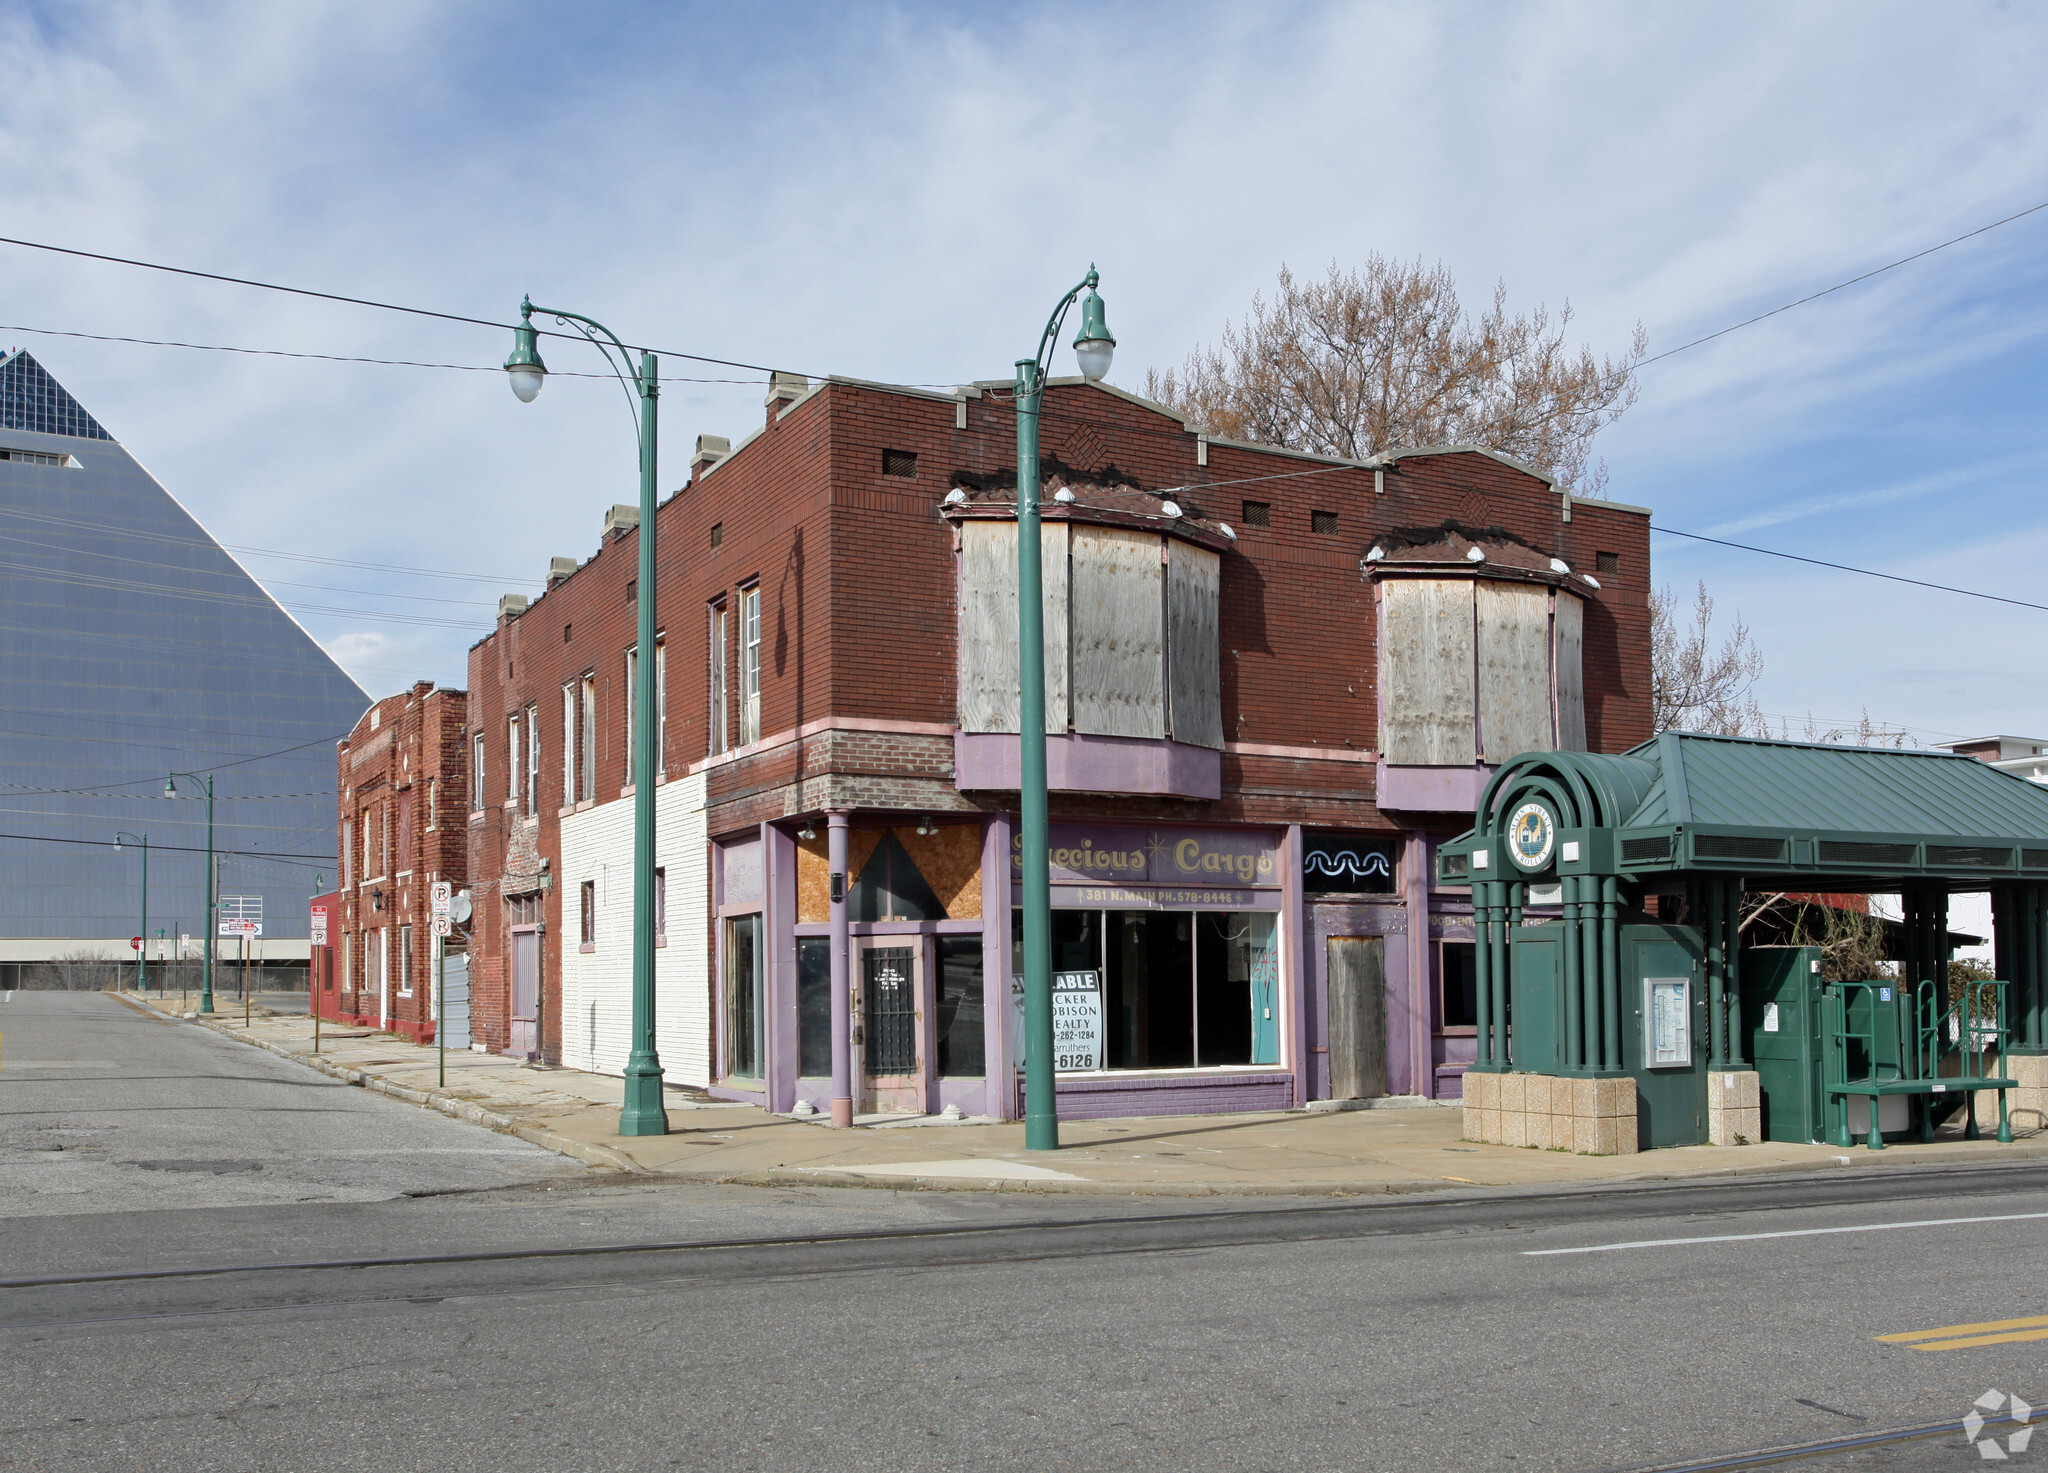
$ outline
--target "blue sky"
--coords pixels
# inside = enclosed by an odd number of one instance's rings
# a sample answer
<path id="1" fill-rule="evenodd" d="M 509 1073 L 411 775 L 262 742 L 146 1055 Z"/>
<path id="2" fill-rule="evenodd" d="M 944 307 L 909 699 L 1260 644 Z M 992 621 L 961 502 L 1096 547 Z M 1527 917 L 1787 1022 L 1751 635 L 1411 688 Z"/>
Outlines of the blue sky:
<path id="1" fill-rule="evenodd" d="M 0 3 L 0 233 L 508 320 L 522 292 L 602 318 L 630 339 L 796 370 L 940 384 L 999 375 L 1031 345 L 1050 301 L 1095 260 L 1121 347 L 1113 380 L 1131 387 L 1215 335 L 1286 262 L 1309 273 L 1377 251 L 1446 262 L 1475 302 L 1503 280 L 1516 307 L 1571 300 L 1585 341 L 1618 350 L 1640 320 L 1656 353 L 2046 199 L 2048 14 L 2033 6 L 1763 5 L 693 5 Z M 25 344 L 228 544 L 493 576 L 490 585 L 247 555 L 282 598 L 487 622 L 498 590 L 530 589 L 552 555 L 588 555 L 606 505 L 634 497 L 634 446 L 615 386 L 558 378 L 535 406 L 518 406 L 498 375 L 247 358 L 34 335 L 27 327 L 495 366 L 504 334 L 0 248 L 0 344 Z M 2047 212 L 1645 369 L 1641 401 L 1601 442 L 1616 498 L 1652 506 L 1666 525 L 2042 602 Z M 1704 576 L 1725 614 L 1741 611 L 1767 655 L 1762 705 L 1799 728 L 1871 716 L 1936 740 L 1993 729 L 2048 735 L 2040 614 L 1660 538 L 1656 575 L 1682 589 Z M 419 676 L 460 684 L 471 631 L 376 619 L 307 615 L 306 624 L 376 694 Z M 665 485 L 680 481 L 695 433 L 743 434 L 761 415 L 759 380 L 671 385 L 663 405 Z M 552 367 L 596 369 L 558 345 Z"/>

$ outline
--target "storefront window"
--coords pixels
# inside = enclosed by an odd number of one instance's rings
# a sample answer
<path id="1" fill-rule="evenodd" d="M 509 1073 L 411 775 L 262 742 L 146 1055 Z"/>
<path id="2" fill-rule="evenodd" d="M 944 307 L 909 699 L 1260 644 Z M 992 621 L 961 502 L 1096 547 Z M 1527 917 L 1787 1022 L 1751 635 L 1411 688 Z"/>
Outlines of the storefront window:
<path id="1" fill-rule="evenodd" d="M 1477 986 L 1474 943 L 1469 941 L 1445 941 L 1441 943 L 1440 992 L 1440 1027 L 1445 1030 L 1477 1030 Z"/>
<path id="2" fill-rule="evenodd" d="M 937 939 L 938 976 L 937 1071 L 940 1077 L 977 1078 L 985 1075 L 985 1049 L 982 942 L 980 936 L 942 936 Z"/>
<path id="3" fill-rule="evenodd" d="M 1098 1053 L 1108 1070 L 1149 1070 L 1278 1064 L 1279 1048 L 1277 924 L 1271 912 L 1111 911 L 1059 909 L 1052 912 L 1052 969 L 1057 973 L 1090 973 L 1101 993 L 1101 1049 L 1075 1045 L 1075 1053 Z M 1021 912 L 1013 912 L 1013 974 L 1022 974 Z"/>
<path id="4" fill-rule="evenodd" d="M 726 1075 L 759 1078 L 763 1071 L 762 1046 L 762 976 L 760 939 L 761 917 L 757 914 L 730 918 L 726 923 Z"/>
<path id="5" fill-rule="evenodd" d="M 800 1072 L 803 1077 L 822 1078 L 832 1075 L 831 1034 L 831 943 L 828 937 L 806 937 L 797 940 L 797 978 Z"/>

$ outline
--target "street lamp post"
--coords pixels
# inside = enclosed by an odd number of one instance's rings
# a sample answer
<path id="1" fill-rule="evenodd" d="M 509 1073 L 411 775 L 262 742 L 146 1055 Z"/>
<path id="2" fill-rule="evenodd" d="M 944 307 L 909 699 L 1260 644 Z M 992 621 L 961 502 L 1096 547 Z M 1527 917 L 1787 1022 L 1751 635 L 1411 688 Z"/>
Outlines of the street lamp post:
<path id="1" fill-rule="evenodd" d="M 1082 281 L 1065 294 L 1049 318 L 1035 358 L 1016 362 L 1017 466 L 1017 532 L 1020 680 L 1020 820 L 1025 1021 L 1026 1147 L 1033 1150 L 1057 1150 L 1059 1140 L 1054 1071 L 1048 849 L 1049 834 L 1044 687 L 1044 651 L 1039 493 L 1039 417 L 1045 381 L 1064 316 L 1085 289 L 1082 324 L 1073 344 L 1083 376 L 1094 382 L 1108 372 L 1116 342 L 1107 327 L 1093 265 Z"/>
<path id="2" fill-rule="evenodd" d="M 528 298 L 522 301 L 514 348 L 504 365 L 514 394 L 524 404 L 535 400 L 548 372 L 537 351 L 537 331 L 530 320 L 536 310 L 577 331 L 599 349 L 627 392 L 638 428 L 640 481 L 639 551 L 637 592 L 638 638 L 632 768 L 635 799 L 632 1040 L 624 1075 L 624 1100 L 618 1129 L 623 1137 L 667 1134 L 662 1071 L 656 1050 L 654 1008 L 654 808 L 657 759 L 655 563 L 657 356 L 640 351 L 636 368 L 631 351 L 609 329 L 587 317 L 557 309 L 535 308 Z"/>
<path id="3" fill-rule="evenodd" d="M 207 846 L 206 851 L 206 889 L 203 985 L 199 1011 L 203 1016 L 214 1013 L 214 980 L 215 934 L 217 927 L 217 911 L 216 880 L 213 851 L 214 835 L 214 784 L 212 774 L 203 777 L 206 799 Z M 185 776 L 196 782 L 202 780 L 199 774 L 188 772 L 171 772 L 167 777 L 164 792 L 166 798 L 178 797 L 174 777 Z"/>
<path id="4" fill-rule="evenodd" d="M 138 971 L 137 992 L 146 992 L 146 958 L 148 934 L 147 919 L 147 885 L 148 841 L 146 833 L 137 835 L 124 830 L 116 833 L 113 843 L 117 853 L 121 849 L 123 836 L 140 842 L 142 857 L 141 890 L 141 921 L 137 937 Z"/>

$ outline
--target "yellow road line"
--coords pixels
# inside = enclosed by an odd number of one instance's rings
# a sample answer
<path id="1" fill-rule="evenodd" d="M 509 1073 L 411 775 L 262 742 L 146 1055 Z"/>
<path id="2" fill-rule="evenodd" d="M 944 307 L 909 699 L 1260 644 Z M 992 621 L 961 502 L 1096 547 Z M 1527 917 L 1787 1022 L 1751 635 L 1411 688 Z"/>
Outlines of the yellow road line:
<path id="1" fill-rule="evenodd" d="M 1891 1334 L 1874 1337 L 1881 1342 L 1904 1343 L 1924 1340 L 1941 1339 L 1999 1331 L 2025 1329 L 2048 1326 L 2048 1315 L 1955 1325 L 1922 1331 Z"/>
<path id="2" fill-rule="evenodd" d="M 2048 1339 L 2048 1329 L 1966 1337 L 1954 1340 L 1923 1342 L 1909 1347 L 1921 1351 L 1942 1351 L 1982 1345 L 2034 1341 Z"/>

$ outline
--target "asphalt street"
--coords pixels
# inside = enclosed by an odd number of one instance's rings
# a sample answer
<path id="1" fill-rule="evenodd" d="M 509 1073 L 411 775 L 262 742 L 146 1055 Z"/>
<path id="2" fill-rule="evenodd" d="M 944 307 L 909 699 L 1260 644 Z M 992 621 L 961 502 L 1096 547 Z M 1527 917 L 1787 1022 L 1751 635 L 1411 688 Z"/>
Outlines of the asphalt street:
<path id="1" fill-rule="evenodd" d="M 261 1088 L 286 1064 L 125 1013 L 110 999 L 27 1026 L 0 1003 L 0 1469 L 892 1469 L 1647 1469 L 1958 1419 L 1992 1389 L 2048 1403 L 2048 1305 L 2038 1280 L 2048 1214 L 2048 1166 L 1888 1169 L 1626 1188 L 1233 1204 L 647 1184 L 516 1157 L 408 1159 L 414 1142 L 500 1138 L 317 1080 L 353 1100 L 298 1123 L 293 1149 L 325 1161 L 389 1157 L 349 1200 L 177 1201 L 87 1189 L 60 1217 L 13 1184 L 36 1085 L 15 1074 L 17 1035 L 44 1028 L 69 1054 L 152 1071 L 164 1100 Z M 1980 1451 L 1956 1433 L 1777 1465 L 1888 1470 L 1984 1467 Z M 285 1169 L 260 1125 L 208 1119 L 186 1133 L 224 1132 L 262 1171 L 199 1176 L 209 1192 Z M 108 1116 L 102 1150 L 110 1184 L 127 1134 L 171 1127 Z M 403 1185 L 459 1164 L 477 1175 L 464 1191 Z"/>

